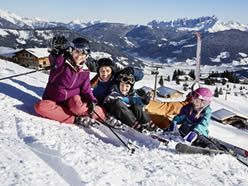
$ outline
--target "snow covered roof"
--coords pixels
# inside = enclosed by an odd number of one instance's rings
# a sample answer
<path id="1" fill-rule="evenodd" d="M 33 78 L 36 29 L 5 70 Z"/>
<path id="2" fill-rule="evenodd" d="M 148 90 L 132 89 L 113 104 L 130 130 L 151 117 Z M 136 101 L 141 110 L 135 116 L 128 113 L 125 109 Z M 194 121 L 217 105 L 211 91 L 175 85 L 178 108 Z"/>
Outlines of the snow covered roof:
<path id="1" fill-rule="evenodd" d="M 141 88 L 145 90 L 146 93 L 152 91 L 153 89 L 147 86 L 142 86 Z"/>
<path id="2" fill-rule="evenodd" d="M 192 81 L 194 79 L 188 75 L 180 75 L 176 77 L 180 80 L 186 81 L 184 80 Z"/>
<path id="3" fill-rule="evenodd" d="M 29 49 L 24 49 L 27 51 L 32 54 L 38 58 L 48 57 L 49 55 L 48 48 L 27 48 Z"/>
<path id="4" fill-rule="evenodd" d="M 232 112 L 225 109 L 226 108 L 221 108 L 223 109 L 220 109 L 214 112 L 212 112 L 212 117 L 217 120 L 221 121 L 231 117 L 235 116 L 236 114 Z"/>
<path id="5" fill-rule="evenodd" d="M 15 49 L 7 47 L 0 47 L 0 55 L 2 56 L 9 57 L 13 57 L 17 51 L 18 52 L 22 50 L 20 49 Z"/>
<path id="6" fill-rule="evenodd" d="M 176 92 L 180 92 L 176 90 L 168 87 L 162 86 L 157 89 L 157 90 L 159 94 L 159 95 L 163 96 L 167 96 L 172 94 Z"/>
<path id="7" fill-rule="evenodd" d="M 212 112 L 212 118 L 216 119 L 217 120 L 222 121 L 235 116 L 239 116 L 245 118 L 247 117 L 243 116 L 242 116 L 228 110 L 224 108 L 220 109 L 214 112 Z"/>

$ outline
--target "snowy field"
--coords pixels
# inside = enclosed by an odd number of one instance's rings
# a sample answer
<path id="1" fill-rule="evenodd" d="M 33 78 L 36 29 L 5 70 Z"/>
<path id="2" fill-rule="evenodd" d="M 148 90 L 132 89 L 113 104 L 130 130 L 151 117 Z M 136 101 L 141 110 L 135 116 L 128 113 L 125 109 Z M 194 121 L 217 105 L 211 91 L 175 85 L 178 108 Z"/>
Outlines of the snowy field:
<path id="1" fill-rule="evenodd" d="M 34 104 L 40 100 L 47 82 L 48 76 L 43 73 L 37 72 L 28 75 L 1 81 L 0 82 L 0 157 L 0 185 L 6 186 L 13 185 L 71 185 L 75 186 L 86 185 L 90 186 L 101 185 L 125 186 L 140 185 L 148 186 L 152 185 L 156 186 L 173 185 L 207 185 L 231 185 L 248 186 L 248 168 L 243 165 L 231 156 L 225 155 L 208 156 L 198 155 L 182 155 L 176 152 L 174 148 L 174 142 L 167 147 L 163 145 L 143 145 L 131 156 L 124 147 L 115 141 L 114 137 L 107 136 L 97 129 L 86 129 L 41 118 L 35 112 L 33 108 Z M 225 126 L 216 122 L 212 121 L 210 125 L 210 135 L 224 140 L 248 149 L 248 132 L 240 130 L 230 126 Z M 230 96 L 227 101 L 223 98 L 214 98 L 212 106 L 213 111 L 217 110 L 221 108 L 226 108 L 247 116 L 248 111 L 247 98 Z M 30 71 L 30 69 L 26 69 L 13 63 L 0 60 L 0 78 Z M 136 88 L 144 86 L 154 87 L 154 77 L 149 75 L 149 69 L 146 69 L 144 79 L 136 84 Z M 172 73 L 176 67 L 167 67 L 160 73 Z M 171 82 L 165 82 L 169 87 L 182 89 L 182 87 Z"/>

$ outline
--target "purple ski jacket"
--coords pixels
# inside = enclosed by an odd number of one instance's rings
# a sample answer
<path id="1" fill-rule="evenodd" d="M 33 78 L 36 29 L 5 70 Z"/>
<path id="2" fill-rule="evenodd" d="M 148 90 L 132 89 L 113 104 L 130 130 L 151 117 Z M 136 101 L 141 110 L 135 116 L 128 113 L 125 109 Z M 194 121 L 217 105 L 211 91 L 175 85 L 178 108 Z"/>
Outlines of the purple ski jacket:
<path id="1" fill-rule="evenodd" d="M 56 102 L 63 102 L 76 95 L 80 95 L 82 97 L 82 101 L 90 102 L 91 101 L 97 101 L 95 97 L 93 95 L 90 82 L 90 71 L 88 70 L 82 69 L 78 70 L 74 68 L 68 60 L 67 60 L 62 56 L 60 56 L 55 59 L 53 55 L 50 54 L 49 57 L 50 65 L 55 65 L 56 63 L 57 67 L 51 70 L 48 82 L 44 93 L 42 98 L 45 99 L 52 100 Z"/>

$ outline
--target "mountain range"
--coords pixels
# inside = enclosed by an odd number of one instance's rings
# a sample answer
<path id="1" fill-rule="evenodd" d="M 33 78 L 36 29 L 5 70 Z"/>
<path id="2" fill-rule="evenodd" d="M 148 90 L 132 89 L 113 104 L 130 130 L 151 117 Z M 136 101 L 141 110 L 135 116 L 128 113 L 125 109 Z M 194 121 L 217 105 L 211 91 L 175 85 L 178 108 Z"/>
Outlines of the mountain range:
<path id="1" fill-rule="evenodd" d="M 56 35 L 63 35 L 70 40 L 78 36 L 82 36 L 90 40 L 93 52 L 100 52 L 109 54 L 114 61 L 123 63 L 123 59 L 128 64 L 142 66 L 142 58 L 147 58 L 158 61 L 164 64 L 179 62 L 186 62 L 190 60 L 195 60 L 196 52 L 196 39 L 195 32 L 201 33 L 202 42 L 201 65 L 221 65 L 245 67 L 248 66 L 248 25 L 242 24 L 234 21 L 224 22 L 220 20 L 215 16 L 208 16 L 191 19 L 185 18 L 168 21 L 159 21 L 153 20 L 145 25 L 130 25 L 119 23 L 112 23 L 104 21 L 91 21 L 86 23 L 82 21 L 77 20 L 66 23 L 42 20 L 38 18 L 23 18 L 7 11 L 0 10 L 0 38 L 1 46 L 16 48 L 43 47 L 49 47 L 52 38 Z"/>

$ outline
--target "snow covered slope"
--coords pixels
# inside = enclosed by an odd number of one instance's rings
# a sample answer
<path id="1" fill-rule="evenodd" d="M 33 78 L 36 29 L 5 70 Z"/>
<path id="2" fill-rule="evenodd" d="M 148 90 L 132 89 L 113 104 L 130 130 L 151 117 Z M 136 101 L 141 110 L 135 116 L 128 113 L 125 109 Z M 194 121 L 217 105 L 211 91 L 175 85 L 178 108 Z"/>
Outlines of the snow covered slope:
<path id="1" fill-rule="evenodd" d="M 64 124 L 39 117 L 35 112 L 33 108 L 34 104 L 41 99 L 48 77 L 48 75 L 39 72 L 11 79 L 0 81 L 0 163 L 0 181 L 1 185 L 73 185 L 73 186 L 86 185 L 162 185 L 248 185 L 248 168 L 241 164 L 235 159 L 227 155 L 208 156 L 196 155 L 181 155 L 175 151 L 173 143 L 167 147 L 162 145 L 157 148 L 143 145 L 135 154 L 131 155 L 120 145 L 100 131 L 93 129 L 83 129 L 72 125 Z M 212 135 L 220 137 L 230 136 L 232 141 L 238 141 L 243 147 L 247 147 L 248 134 L 232 127 L 226 127 L 214 122 L 210 127 Z M 30 70 L 9 62 L 0 59 L 0 78 L 30 71 Z M 142 82 L 137 83 L 137 87 L 147 84 L 152 87 L 154 79 L 146 75 Z M 222 106 L 222 101 L 215 102 L 214 99 L 213 110 L 215 110 Z M 245 104 L 236 108 L 248 109 Z M 246 101 L 247 106 L 247 100 L 242 100 L 242 103 Z M 223 101 L 227 105 L 228 102 Z"/>

